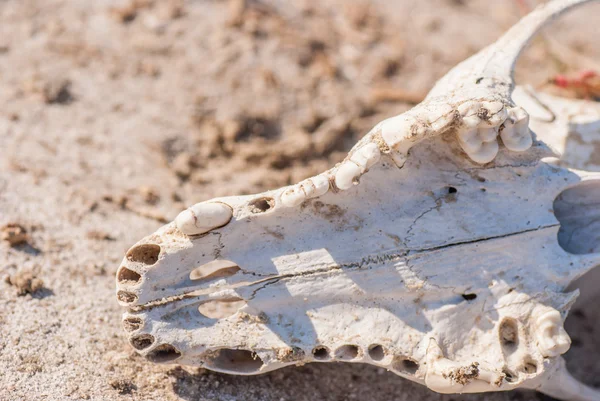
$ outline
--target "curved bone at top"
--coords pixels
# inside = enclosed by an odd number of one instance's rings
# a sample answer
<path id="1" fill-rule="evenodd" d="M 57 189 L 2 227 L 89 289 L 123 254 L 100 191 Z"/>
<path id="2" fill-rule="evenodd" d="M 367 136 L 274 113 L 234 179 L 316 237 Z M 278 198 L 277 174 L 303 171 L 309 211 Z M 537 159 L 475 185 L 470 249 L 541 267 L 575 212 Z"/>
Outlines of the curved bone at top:
<path id="1" fill-rule="evenodd" d="M 380 366 L 443 394 L 532 388 L 565 400 L 600 401 L 600 392 L 577 382 L 566 370 L 562 356 L 572 343 L 562 324 L 578 293 L 566 292 L 567 285 L 600 263 L 600 238 L 589 223 L 600 215 L 595 199 L 600 195 L 600 174 L 573 169 L 542 141 L 532 142 L 527 111 L 512 103 L 512 67 L 523 45 L 545 21 L 584 0 L 551 1 L 521 21 L 498 42 L 455 68 L 438 84 L 424 102 L 404 114 L 384 121 L 358 142 L 343 162 L 326 172 L 295 185 L 255 195 L 225 197 L 196 204 L 130 249 L 117 272 L 117 299 L 127 310 L 122 321 L 132 346 L 152 362 L 194 365 L 226 373 L 252 375 L 296 364 L 337 361 L 362 362 Z M 579 127 L 574 121 L 581 108 L 566 101 L 549 104 L 558 118 L 542 124 L 531 120 L 539 140 L 549 131 L 555 144 Z M 586 101 L 586 124 L 600 126 L 600 107 Z M 368 177 L 357 186 L 360 177 L 368 171 Z"/>
<path id="2" fill-rule="evenodd" d="M 514 88 L 514 81 L 513 76 L 515 65 L 522 51 L 527 45 L 531 39 L 540 29 L 559 16 L 573 7 L 590 2 L 595 0 L 563 0 L 559 1 L 551 1 L 537 8 L 531 13 L 522 19 L 493 44 L 487 47 L 473 56 L 459 64 L 438 81 L 426 98 L 431 99 L 439 96 L 443 97 L 455 91 L 463 91 L 475 93 L 479 92 L 486 98 L 490 92 L 504 100 L 510 99 Z"/>

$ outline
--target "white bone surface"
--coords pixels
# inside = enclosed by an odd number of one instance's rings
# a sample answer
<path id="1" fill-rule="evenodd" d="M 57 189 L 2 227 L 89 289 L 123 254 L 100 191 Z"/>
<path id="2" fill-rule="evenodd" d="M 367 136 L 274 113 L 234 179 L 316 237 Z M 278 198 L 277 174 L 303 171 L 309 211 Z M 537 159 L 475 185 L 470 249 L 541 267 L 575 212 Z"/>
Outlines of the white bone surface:
<path id="1" fill-rule="evenodd" d="M 598 212 L 590 200 L 600 189 L 599 175 L 556 164 L 560 149 L 544 144 L 546 130 L 552 133 L 552 142 L 557 143 L 569 133 L 563 117 L 538 125 L 535 118 L 530 122 L 537 139 L 532 141 L 526 103 L 531 100 L 521 90 L 522 109 L 512 101 L 512 68 L 522 47 L 541 25 L 569 7 L 586 1 L 554 1 L 530 14 L 493 45 L 456 67 L 440 81 L 423 103 L 404 114 L 383 121 L 357 143 L 343 162 L 330 170 L 292 186 L 255 195 L 224 197 L 190 207 L 175 220 L 130 248 L 117 274 L 117 300 L 127 308 L 123 324 L 138 352 L 155 362 L 193 365 L 227 373 L 249 375 L 309 362 L 349 361 L 374 364 L 442 393 L 461 393 L 533 388 L 561 399 L 600 400 L 600 393 L 575 381 L 566 370 L 561 356 L 571 344 L 562 324 L 578 293 L 565 291 L 568 285 L 600 262 L 598 250 L 564 240 L 574 232 L 586 232 L 586 219 Z M 574 107 L 566 101 L 560 107 Z"/>

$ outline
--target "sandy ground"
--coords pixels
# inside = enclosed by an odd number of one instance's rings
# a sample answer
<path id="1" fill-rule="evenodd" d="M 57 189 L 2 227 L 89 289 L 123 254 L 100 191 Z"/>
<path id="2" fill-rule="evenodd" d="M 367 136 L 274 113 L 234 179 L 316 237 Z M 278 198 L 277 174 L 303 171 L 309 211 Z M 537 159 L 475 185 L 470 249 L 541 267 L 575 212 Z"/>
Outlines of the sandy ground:
<path id="1" fill-rule="evenodd" d="M 447 69 L 495 39 L 522 15 L 517 1 L 434 0 L 362 1 L 274 1 L 250 2 L 209 0 L 179 1 L 0 0 L 0 227 L 16 222 L 26 233 L 13 228 L 13 239 L 26 234 L 26 242 L 15 246 L 0 240 L 0 384 L 0 400 L 352 400 L 536 400 L 545 398 L 533 392 L 443 397 L 373 366 L 354 364 L 312 364 L 253 377 L 228 376 L 197 369 L 153 365 L 137 355 L 126 342 L 115 297 L 114 274 L 125 250 L 190 204 L 216 196 L 251 193 L 292 183 L 332 166 L 377 121 L 411 108 Z M 546 40 L 538 39 L 519 64 L 518 80 L 541 86 L 555 73 L 596 67 L 600 50 L 594 35 L 600 8 L 596 5 L 574 13 L 554 25 Z M 567 362 L 576 376 L 591 385 L 600 386 L 599 346 L 600 310 L 578 307 L 566 325 L 574 340 Z"/>

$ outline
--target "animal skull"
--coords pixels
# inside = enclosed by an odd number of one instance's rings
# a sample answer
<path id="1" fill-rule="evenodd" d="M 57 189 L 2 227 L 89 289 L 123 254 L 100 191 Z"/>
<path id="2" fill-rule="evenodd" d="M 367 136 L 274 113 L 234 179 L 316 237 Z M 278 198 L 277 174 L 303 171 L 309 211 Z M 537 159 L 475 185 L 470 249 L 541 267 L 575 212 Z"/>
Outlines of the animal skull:
<path id="1" fill-rule="evenodd" d="M 527 109 L 539 113 L 542 100 L 556 115 L 552 121 L 531 120 L 531 128 L 538 134 L 534 142 L 529 129 L 529 113 L 512 101 L 514 63 L 531 36 L 548 20 L 585 0 L 556 0 L 531 13 L 494 44 L 454 68 L 438 82 L 424 102 L 407 112 L 382 122 L 357 143 L 343 162 L 323 173 L 291 186 L 251 196 L 224 197 L 197 204 L 129 250 L 117 274 L 117 299 L 127 310 L 122 320 L 133 347 L 153 362 L 200 366 L 225 373 L 251 375 L 306 362 L 348 361 L 374 364 L 442 393 L 478 392 L 533 388 L 561 399 L 600 401 L 600 392 L 578 382 L 567 372 L 561 355 L 569 349 L 570 339 L 562 325 L 578 293 L 564 290 L 573 281 L 600 262 L 598 235 L 589 228 L 600 186 L 597 175 L 564 166 L 557 157 L 575 117 L 585 120 L 580 124 L 599 124 L 600 108 L 584 102 L 562 100 L 518 88 L 515 98 Z M 541 140 L 547 137 L 554 150 Z"/>

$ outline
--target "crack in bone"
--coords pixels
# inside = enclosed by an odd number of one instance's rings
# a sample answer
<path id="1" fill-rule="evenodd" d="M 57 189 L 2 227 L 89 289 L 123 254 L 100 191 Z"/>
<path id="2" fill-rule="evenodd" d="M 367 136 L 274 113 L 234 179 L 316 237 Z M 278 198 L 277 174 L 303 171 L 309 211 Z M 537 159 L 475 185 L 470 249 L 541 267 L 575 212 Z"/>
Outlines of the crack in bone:
<path id="1" fill-rule="evenodd" d="M 225 290 L 253 286 L 261 283 L 268 282 L 264 287 L 283 280 L 306 276 L 318 275 L 335 270 L 345 270 L 362 269 L 371 264 L 380 264 L 385 262 L 402 260 L 402 258 L 406 257 L 405 261 L 410 270 L 409 261 L 415 258 L 420 257 L 428 253 L 450 248 L 515 236 L 540 230 L 558 227 L 559 223 L 502 235 L 486 237 L 478 239 L 453 243 L 429 248 L 415 249 L 409 249 L 403 252 L 378 255 L 373 255 L 364 258 L 357 262 L 338 264 L 329 267 L 297 273 L 270 276 L 253 282 L 244 282 L 213 288 L 208 288 L 201 290 L 195 290 L 190 292 L 153 301 L 142 305 L 130 306 L 130 311 L 139 311 L 167 304 L 168 303 L 196 297 Z M 250 299 L 252 299 L 257 291 L 255 291 Z"/>

